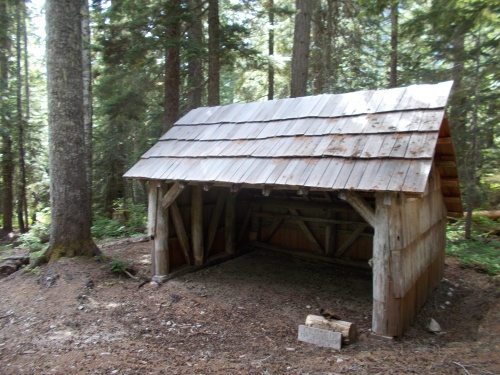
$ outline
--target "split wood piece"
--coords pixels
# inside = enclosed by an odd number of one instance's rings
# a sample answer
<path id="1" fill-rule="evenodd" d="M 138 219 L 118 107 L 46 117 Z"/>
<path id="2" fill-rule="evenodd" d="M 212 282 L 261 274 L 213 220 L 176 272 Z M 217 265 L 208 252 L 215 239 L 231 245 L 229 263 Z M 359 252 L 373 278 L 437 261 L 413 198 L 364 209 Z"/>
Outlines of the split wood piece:
<path id="1" fill-rule="evenodd" d="M 171 205 L 184 189 L 185 187 L 186 186 L 178 181 L 174 183 L 163 197 L 162 200 L 162 206 L 165 210 L 166 209 Z"/>
<path id="2" fill-rule="evenodd" d="M 305 322 L 306 326 L 323 329 L 336 331 L 341 333 L 342 337 L 342 344 L 350 344 L 356 341 L 357 336 L 357 332 L 355 323 L 340 320 L 328 319 L 322 316 L 316 315 L 308 315 Z"/>

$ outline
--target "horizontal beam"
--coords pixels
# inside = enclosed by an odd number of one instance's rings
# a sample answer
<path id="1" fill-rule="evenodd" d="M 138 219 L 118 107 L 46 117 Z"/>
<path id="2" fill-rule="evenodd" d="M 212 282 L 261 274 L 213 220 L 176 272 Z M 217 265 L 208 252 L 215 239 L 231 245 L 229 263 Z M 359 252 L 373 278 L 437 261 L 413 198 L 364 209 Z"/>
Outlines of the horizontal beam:
<path id="1" fill-rule="evenodd" d="M 439 167 L 456 168 L 457 166 L 455 161 L 454 161 L 436 160 L 435 163 L 436 166 Z"/>
<path id="2" fill-rule="evenodd" d="M 454 178 L 443 178 L 443 176 L 440 180 L 441 186 L 452 187 L 459 186 L 459 182 L 458 177 Z"/>
<path id="3" fill-rule="evenodd" d="M 457 203 L 457 204 L 461 203 L 461 198 L 459 197 L 444 197 L 445 204 L 446 203 Z"/>
<path id="4" fill-rule="evenodd" d="M 438 137 L 437 143 L 438 145 L 443 144 L 452 144 L 452 138 L 450 137 L 440 137 L 439 139 Z"/>
<path id="5" fill-rule="evenodd" d="M 333 264 L 342 265 L 361 268 L 366 269 L 370 269 L 369 263 L 365 262 L 361 262 L 345 259 L 333 258 L 322 255 L 297 251 L 286 249 L 276 246 L 267 244 L 260 242 L 252 242 L 247 245 L 249 245 L 258 248 L 288 254 L 296 257 L 308 259 L 312 259 L 329 263 Z"/>
<path id="6" fill-rule="evenodd" d="M 312 217 L 300 216 L 296 216 L 285 214 L 276 214 L 264 212 L 255 212 L 251 215 L 258 217 L 273 218 L 279 218 L 285 220 L 298 220 L 310 222 L 314 222 L 332 224 L 342 224 L 365 225 L 365 222 L 357 221 L 346 221 L 335 219 L 331 219 Z"/>
<path id="7" fill-rule="evenodd" d="M 252 199 L 249 203 L 259 206 L 264 206 L 264 205 L 276 207 L 280 207 L 288 209 L 317 209 L 339 211 L 339 212 L 352 211 L 352 209 L 349 205 L 341 203 L 329 202 L 317 202 L 300 200 L 282 199 Z"/>

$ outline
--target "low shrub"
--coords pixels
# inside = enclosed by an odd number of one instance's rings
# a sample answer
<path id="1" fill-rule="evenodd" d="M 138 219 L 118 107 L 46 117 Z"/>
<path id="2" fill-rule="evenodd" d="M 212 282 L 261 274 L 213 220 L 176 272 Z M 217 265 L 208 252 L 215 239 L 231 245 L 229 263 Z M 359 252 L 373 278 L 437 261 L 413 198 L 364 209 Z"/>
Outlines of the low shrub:
<path id="1" fill-rule="evenodd" d="M 485 218 L 474 218 L 471 237 L 467 239 L 464 236 L 465 220 L 460 220 L 448 225 L 446 253 L 459 259 L 462 264 L 479 269 L 494 277 L 500 276 L 500 239 L 498 235 L 489 235 L 494 229 L 499 227 L 498 223 Z"/>

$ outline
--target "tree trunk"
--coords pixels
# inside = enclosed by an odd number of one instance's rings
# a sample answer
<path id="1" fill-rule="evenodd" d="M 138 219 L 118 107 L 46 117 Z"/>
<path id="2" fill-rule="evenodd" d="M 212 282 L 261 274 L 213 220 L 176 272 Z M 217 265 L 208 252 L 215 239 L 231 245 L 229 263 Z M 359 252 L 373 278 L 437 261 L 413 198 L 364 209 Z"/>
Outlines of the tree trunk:
<path id="1" fill-rule="evenodd" d="M 391 45 L 390 68 L 390 81 L 389 86 L 390 88 L 397 87 L 397 74 L 398 52 L 398 13 L 399 1 L 394 1 L 391 6 L 391 12 L 390 16 L 391 24 Z"/>
<path id="2" fill-rule="evenodd" d="M 179 109 L 180 103 L 180 45 L 179 41 L 180 37 L 180 0 L 169 0 L 166 5 L 167 23 L 165 51 L 165 79 L 164 112 L 165 118 L 163 131 L 165 132 L 172 127 L 174 123 L 178 120 L 180 111 Z"/>
<path id="3" fill-rule="evenodd" d="M 209 56 L 208 69 L 208 105 L 213 106 L 220 105 L 220 55 L 219 51 L 220 47 L 220 36 L 219 13 L 218 0 L 208 0 L 208 14 L 209 36 L 209 48 L 208 52 Z"/>
<path id="4" fill-rule="evenodd" d="M 85 157 L 88 188 L 92 196 L 92 131 L 93 123 L 92 118 L 93 114 L 92 99 L 92 84 L 91 61 L 90 47 L 91 43 L 90 20 L 89 4 L 88 0 L 84 0 L 81 8 L 82 18 L 82 52 L 83 86 L 83 97 L 84 119 L 84 132 L 85 150 L 86 154 Z"/>
<path id="5" fill-rule="evenodd" d="M 24 1 L 22 2 L 23 8 L 22 7 L 23 14 L 22 18 L 24 23 L 22 24 L 23 28 L 24 50 L 24 74 L 25 96 L 25 117 L 27 121 L 30 119 L 30 101 L 29 78 L 29 60 L 28 47 L 27 26 L 28 16 L 26 6 L 26 2 Z"/>
<path id="6" fill-rule="evenodd" d="M 471 160 L 467 164 L 467 168 L 469 169 L 468 178 L 469 179 L 468 184 L 466 204 L 466 209 L 465 238 L 470 238 L 472 227 L 472 211 L 477 202 L 477 167 L 479 163 L 479 153 L 478 140 L 479 134 L 478 124 L 479 100 L 479 90 L 481 75 L 480 67 L 481 65 L 481 44 L 480 33 L 476 38 L 475 75 L 474 96 L 471 120 L 471 130 L 470 139 L 472 151 Z"/>
<path id="7" fill-rule="evenodd" d="M 191 9 L 191 18 L 189 27 L 187 31 L 190 51 L 188 54 L 188 82 L 187 111 L 196 108 L 201 107 L 202 103 L 203 83 L 202 47 L 202 38 L 203 34 L 202 23 L 202 5 L 200 0 L 190 0 L 189 4 Z"/>
<path id="8" fill-rule="evenodd" d="M 82 30 L 81 1 L 73 0 L 48 0 L 46 5 L 48 102 L 49 114 L 49 157 L 51 204 L 51 226 L 50 245 L 46 258 L 51 262 L 63 256 L 75 256 L 80 255 L 91 256 L 101 253 L 91 238 L 90 226 L 91 218 L 91 206 L 86 159 L 83 100 Z"/>
<path id="9" fill-rule="evenodd" d="M 1 125 L 4 130 L 2 133 L 2 203 L 3 230 L 8 233 L 13 230 L 12 220 L 13 206 L 13 172 L 12 143 L 11 134 L 12 130 L 8 98 L 9 98 L 9 59 L 11 48 L 11 42 L 9 36 L 9 30 L 10 22 L 8 12 L 7 0 L 0 0 L 0 94 L 3 99 L 0 101 L 1 117 Z"/>
<path id="10" fill-rule="evenodd" d="M 268 7 L 269 7 L 268 12 L 269 22 L 270 26 L 268 36 L 268 51 L 269 55 L 268 68 L 268 100 L 274 100 L 274 74 L 275 76 L 274 67 L 274 60 L 273 62 L 274 54 L 274 0 L 269 0 Z"/>
<path id="11" fill-rule="evenodd" d="M 325 93 L 336 93 L 336 87 L 337 67 L 339 65 L 334 63 L 334 59 L 339 59 L 334 56 L 333 52 L 335 49 L 336 37 L 338 30 L 339 5 L 337 0 L 328 0 L 327 3 L 326 37 L 326 42 L 324 54 L 325 78 Z"/>
<path id="12" fill-rule="evenodd" d="M 325 88 L 325 72 L 324 59 L 323 57 L 326 52 L 326 42 L 325 44 L 326 36 L 325 17 L 320 0 L 315 0 L 313 3 L 312 33 L 313 39 L 313 49 L 311 53 L 311 69 L 313 85 L 312 86 L 312 94 L 314 95 L 323 93 Z"/>
<path id="13" fill-rule="evenodd" d="M 21 39 L 24 39 L 22 35 L 22 26 L 21 19 L 22 9 L 24 1 L 22 0 L 18 0 L 16 7 L 16 89 L 16 107 L 17 117 L 18 137 L 17 141 L 19 157 L 19 178 L 17 186 L 17 213 L 19 229 L 21 233 L 26 233 L 28 230 L 24 215 L 25 209 L 24 205 L 26 202 L 26 169 L 25 160 L 24 139 L 25 125 L 23 111 L 23 100 L 22 96 L 23 92 L 22 61 L 22 50 Z"/>
<path id="14" fill-rule="evenodd" d="M 294 39 L 291 70 L 291 97 L 307 96 L 307 88 L 308 60 L 310 45 L 311 11 L 311 2 L 308 0 L 296 0 L 296 5 L 297 13 L 295 18 Z"/>

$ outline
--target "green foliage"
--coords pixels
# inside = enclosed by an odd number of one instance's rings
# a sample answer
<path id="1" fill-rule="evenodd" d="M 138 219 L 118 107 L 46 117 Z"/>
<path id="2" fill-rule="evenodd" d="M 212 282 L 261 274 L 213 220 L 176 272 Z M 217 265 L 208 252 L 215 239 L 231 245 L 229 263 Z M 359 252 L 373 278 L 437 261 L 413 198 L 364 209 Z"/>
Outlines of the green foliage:
<path id="1" fill-rule="evenodd" d="M 110 263 L 109 266 L 110 271 L 114 273 L 120 274 L 124 272 L 129 267 L 133 260 L 129 259 L 122 259 L 116 256 L 115 257 Z"/>
<path id="2" fill-rule="evenodd" d="M 127 221 L 123 224 L 117 220 L 108 218 L 103 216 L 96 217 L 93 222 L 92 231 L 92 235 L 95 239 L 99 239 L 134 236 L 143 232 L 145 227 L 147 218 L 146 210 L 143 205 L 132 205 L 124 205 L 122 209 L 128 211 L 129 217 Z"/>
<path id="3" fill-rule="evenodd" d="M 117 274 L 120 274 L 127 270 L 132 263 L 134 261 L 130 259 L 122 259 L 118 254 L 114 254 L 113 258 L 111 259 L 108 255 L 102 254 L 100 255 L 95 257 L 96 260 L 102 263 L 107 263 L 110 271 Z"/>
<path id="4" fill-rule="evenodd" d="M 6 245 L 4 245 L 0 246 L 0 258 L 2 257 L 1 254 L 4 250 L 5 251 L 12 249 L 12 245 L 10 244 Z"/>
<path id="5" fill-rule="evenodd" d="M 117 237 L 126 237 L 126 227 L 122 225 L 117 221 L 109 218 L 103 217 L 98 217 L 94 219 L 92 229 L 91 227 L 92 235 L 95 239 L 99 239 Z"/>
<path id="6" fill-rule="evenodd" d="M 21 234 L 19 240 L 22 244 L 24 246 L 30 249 L 30 252 L 42 252 L 46 250 L 49 246 L 48 241 L 50 234 L 50 209 L 46 208 L 36 214 L 37 220 L 31 227 L 27 233 Z"/>
<path id="7" fill-rule="evenodd" d="M 500 237 L 487 235 L 489 232 L 499 227 L 499 223 L 483 218 L 473 218 L 473 231 L 470 239 L 464 239 L 464 219 L 448 225 L 446 254 L 457 258 L 465 265 L 479 269 L 494 277 L 500 277 Z"/>

